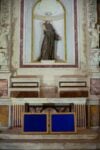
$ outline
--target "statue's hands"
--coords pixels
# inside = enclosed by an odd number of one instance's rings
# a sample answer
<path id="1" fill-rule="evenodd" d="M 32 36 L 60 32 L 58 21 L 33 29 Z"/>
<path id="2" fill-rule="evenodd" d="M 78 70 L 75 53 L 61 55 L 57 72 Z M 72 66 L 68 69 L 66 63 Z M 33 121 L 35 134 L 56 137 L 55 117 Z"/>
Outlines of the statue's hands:
<path id="1" fill-rule="evenodd" d="M 62 40 L 61 36 L 59 36 L 59 40 Z"/>

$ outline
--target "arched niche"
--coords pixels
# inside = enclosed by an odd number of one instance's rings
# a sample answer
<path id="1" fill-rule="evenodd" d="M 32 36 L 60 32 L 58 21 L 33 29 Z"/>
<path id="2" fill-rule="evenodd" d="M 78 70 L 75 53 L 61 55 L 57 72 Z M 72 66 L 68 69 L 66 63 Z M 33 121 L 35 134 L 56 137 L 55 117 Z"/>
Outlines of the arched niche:
<path id="1" fill-rule="evenodd" d="M 78 39 L 78 33 L 77 6 L 77 0 L 28 0 L 21 0 L 20 15 L 20 67 L 31 68 L 44 67 L 48 68 L 49 67 L 66 67 L 77 67 L 78 65 Z M 61 41 L 57 43 L 58 48 L 57 51 L 58 58 L 60 54 L 60 59 L 64 61 L 57 61 L 52 63 L 46 62 L 37 61 L 37 59 L 40 53 L 41 49 L 41 45 L 43 38 L 43 31 L 41 26 L 42 24 L 47 18 L 50 19 L 51 22 L 55 28 L 55 29 L 61 37 Z M 40 4 L 44 1 L 45 3 L 49 3 L 48 11 L 52 2 L 52 6 L 54 6 L 57 4 L 57 11 L 53 11 L 56 7 L 53 7 L 52 9 L 52 17 L 50 17 L 51 13 L 50 12 L 43 16 L 43 11 L 46 9 L 41 8 L 43 10 L 40 15 L 40 13 L 38 13 L 38 9 L 40 9 Z M 62 43 L 63 47 L 59 48 Z M 47 7 L 47 4 L 44 5 L 45 8 Z M 58 14 L 62 14 L 61 16 Z M 38 32 L 38 34 L 35 33 Z M 37 41 L 39 42 L 34 42 Z"/>
<path id="2" fill-rule="evenodd" d="M 57 33 L 61 38 L 62 39 L 58 41 L 56 45 L 56 55 L 57 61 L 55 62 L 59 62 L 61 61 L 66 62 L 67 60 L 66 40 L 66 11 L 63 5 L 60 0 L 38 0 L 35 4 L 32 9 L 32 35 L 31 44 L 32 42 L 31 51 L 31 62 L 37 62 L 38 58 L 40 55 L 41 51 L 41 47 L 43 39 L 44 33 L 43 35 L 43 30 L 42 25 L 45 21 L 49 21 L 53 26 L 55 29 Z"/>

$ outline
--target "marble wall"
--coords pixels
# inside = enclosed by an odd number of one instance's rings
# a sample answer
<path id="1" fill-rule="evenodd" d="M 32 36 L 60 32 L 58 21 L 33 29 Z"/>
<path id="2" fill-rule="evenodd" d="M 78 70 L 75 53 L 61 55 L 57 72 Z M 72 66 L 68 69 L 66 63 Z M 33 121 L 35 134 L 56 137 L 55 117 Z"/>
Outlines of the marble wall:
<path id="1" fill-rule="evenodd" d="M 9 117 L 9 107 L 6 105 L 0 105 L 0 128 L 5 127 L 7 128 L 8 127 Z"/>

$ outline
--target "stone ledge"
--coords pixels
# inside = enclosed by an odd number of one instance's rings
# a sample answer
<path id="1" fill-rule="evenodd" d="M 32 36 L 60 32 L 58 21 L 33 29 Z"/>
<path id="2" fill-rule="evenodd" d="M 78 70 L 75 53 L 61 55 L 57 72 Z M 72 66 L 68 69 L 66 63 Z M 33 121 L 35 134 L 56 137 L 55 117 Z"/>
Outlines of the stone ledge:
<path id="1" fill-rule="evenodd" d="M 58 142 L 52 143 L 39 143 L 35 142 L 29 143 L 24 142 L 22 143 L 0 143 L 0 146 L 1 150 L 9 149 L 10 150 L 19 150 L 17 149 L 26 150 L 77 150 L 75 149 L 80 150 L 95 150 L 100 149 L 100 144 L 98 143 L 94 144 L 96 143 L 87 143 L 89 142 L 83 143 L 78 142 L 80 143 L 73 143 L 75 142 L 69 143 L 70 142 L 62 143 L 56 143 Z"/>
<path id="2" fill-rule="evenodd" d="M 36 139 L 41 140 L 48 139 L 46 140 L 50 139 L 48 140 L 53 139 L 59 140 L 59 139 L 63 140 L 61 139 L 68 140 L 89 140 L 96 139 L 98 135 L 97 133 L 87 134 L 69 134 L 69 133 L 65 135 L 66 134 L 59 134 L 53 135 L 55 134 L 43 135 L 33 135 L 35 134 L 31 135 L 25 135 L 21 134 L 23 135 L 19 134 L 5 134 L 7 133 L 3 134 L 1 132 L 0 137 L 0 139 L 5 140 L 10 139 L 8 140 L 12 140 L 17 139 L 15 140 L 19 139 L 17 140 L 21 139 L 19 140 L 25 140 L 23 139 L 28 140 L 32 140 L 30 139 L 38 140 Z"/>

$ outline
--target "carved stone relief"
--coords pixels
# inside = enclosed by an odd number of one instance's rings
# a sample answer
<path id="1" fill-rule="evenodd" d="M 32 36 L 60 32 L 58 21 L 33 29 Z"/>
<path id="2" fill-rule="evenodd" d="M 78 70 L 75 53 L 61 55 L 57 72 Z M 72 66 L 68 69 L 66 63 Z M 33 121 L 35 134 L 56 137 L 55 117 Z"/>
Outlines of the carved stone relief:
<path id="1" fill-rule="evenodd" d="M 99 48 L 99 32 L 97 26 L 96 28 L 97 24 L 97 1 L 95 0 L 96 1 L 92 0 L 88 0 L 87 5 L 87 21 L 88 25 L 89 37 L 89 46 L 92 48 L 90 49 Z"/>
<path id="2" fill-rule="evenodd" d="M 92 22 L 93 23 L 97 23 L 97 11 L 96 13 L 97 5 L 97 1 L 95 0 L 88 0 L 87 4 L 87 8 L 88 20 L 88 27 L 91 27 Z"/>
<path id="3" fill-rule="evenodd" d="M 90 81 L 90 91 L 91 95 L 100 95 L 100 79 L 98 78 L 92 78 Z"/>
<path id="4" fill-rule="evenodd" d="M 1 24 L 0 24 L 2 28 L 1 31 L 2 34 L 10 32 L 9 31 L 10 17 L 10 2 L 12 1 L 8 1 L 8 2 L 5 0 L 1 0 L 0 6 L 1 4 L 0 9 L 0 15 L 1 13 L 0 18 Z"/>
<path id="5" fill-rule="evenodd" d="M 90 45 L 91 49 L 99 48 L 100 47 L 99 42 L 99 37 L 100 31 L 99 27 L 100 29 L 99 25 L 95 26 L 97 25 L 93 23 L 92 23 L 91 27 L 92 26 L 89 30 L 90 36 Z"/>
<path id="6" fill-rule="evenodd" d="M 94 67 L 92 66 L 99 67 L 99 63 L 100 55 L 100 50 L 98 49 L 94 49 L 96 50 L 91 50 L 90 53 L 90 66 L 91 66 Z"/>
<path id="7" fill-rule="evenodd" d="M 8 50 L 9 52 L 8 46 L 9 48 L 9 39 L 10 35 L 8 34 L 10 34 L 9 30 L 10 32 L 10 28 L 11 12 L 11 1 L 1 0 L 0 3 L 0 71 L 4 70 L 8 70 L 8 57 L 9 53 Z"/>
<path id="8" fill-rule="evenodd" d="M 50 112 L 54 113 L 65 112 L 72 112 L 74 108 L 74 104 L 69 104 L 71 105 L 63 106 L 54 106 L 56 105 L 52 106 L 48 106 L 50 105 L 44 106 L 30 106 L 29 111 L 29 112 L 42 113 Z"/>

